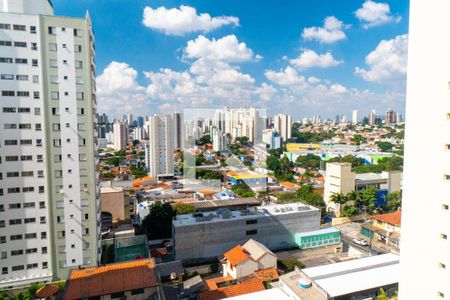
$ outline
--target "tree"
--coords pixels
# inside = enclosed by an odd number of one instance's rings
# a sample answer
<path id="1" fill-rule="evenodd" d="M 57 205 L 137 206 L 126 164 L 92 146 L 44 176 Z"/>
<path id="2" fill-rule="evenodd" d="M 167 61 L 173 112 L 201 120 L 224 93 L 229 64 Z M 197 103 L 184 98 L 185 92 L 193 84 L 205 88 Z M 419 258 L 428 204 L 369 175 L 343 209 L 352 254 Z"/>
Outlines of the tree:
<path id="1" fill-rule="evenodd" d="M 114 155 L 117 156 L 125 157 L 126 155 L 126 151 L 124 150 L 119 150 L 115 152 Z"/>
<path id="2" fill-rule="evenodd" d="M 201 138 L 197 140 L 197 144 L 201 146 L 203 145 L 210 144 L 212 143 L 211 138 L 212 137 L 208 134 L 206 134 L 201 137 Z"/>
<path id="3" fill-rule="evenodd" d="M 142 222 L 142 226 L 146 229 L 149 239 L 153 239 L 170 238 L 172 234 L 172 220 L 176 213 L 172 207 L 170 203 L 162 203 L 158 200 L 155 204 L 151 205 L 149 209 L 149 213 Z"/>
<path id="4" fill-rule="evenodd" d="M 389 298 L 387 294 L 386 293 L 383 288 L 380 288 L 378 295 L 376 299 L 379 300 L 389 300 Z"/>
<path id="5" fill-rule="evenodd" d="M 120 165 L 120 157 L 116 156 L 114 156 L 107 159 L 107 164 L 109 165 L 113 165 L 117 167 Z"/>
<path id="6" fill-rule="evenodd" d="M 389 193 L 387 196 L 387 203 L 386 208 L 387 212 L 393 212 L 398 210 L 401 206 L 402 195 L 401 191 L 397 191 L 395 192 Z"/>
<path id="7" fill-rule="evenodd" d="M 130 167 L 130 171 L 132 175 L 133 175 L 137 178 L 139 178 L 147 176 L 148 175 L 147 171 L 144 168 L 135 166 L 136 165 L 131 165 Z"/>
<path id="8" fill-rule="evenodd" d="M 255 195 L 255 194 L 246 183 L 241 183 L 239 184 L 233 185 L 232 189 L 234 193 L 235 193 L 241 197 L 254 197 Z"/>
<path id="9" fill-rule="evenodd" d="M 370 214 L 375 210 L 375 205 L 377 201 L 377 191 L 375 187 L 372 187 L 368 188 L 362 192 L 362 199 L 361 201 L 362 205 L 366 207 L 366 211 Z"/>
<path id="10" fill-rule="evenodd" d="M 300 186 L 298 190 L 297 191 L 297 195 L 299 198 L 304 200 L 309 194 L 313 193 L 312 186 L 311 184 L 307 184 L 309 185 L 304 185 Z"/>
<path id="11" fill-rule="evenodd" d="M 376 143 L 378 144 L 377 145 L 380 150 L 384 152 L 386 152 L 392 150 L 392 149 L 394 145 L 392 143 L 385 141 L 380 141 Z"/>
<path id="12" fill-rule="evenodd" d="M 321 159 L 319 156 L 312 154 L 308 154 L 305 156 L 299 156 L 296 161 L 297 165 L 300 167 L 307 169 L 318 169 L 320 166 Z"/>
<path id="13" fill-rule="evenodd" d="M 352 141 L 357 145 L 361 145 L 359 144 L 364 143 L 368 140 L 367 139 L 363 137 L 363 136 L 359 134 L 355 134 L 352 139 Z"/>
<path id="14" fill-rule="evenodd" d="M 336 204 L 339 204 L 339 216 L 343 215 L 342 214 L 343 205 L 347 203 L 348 202 L 348 198 L 344 195 L 341 193 L 333 193 L 330 197 L 330 201 Z"/>
<path id="15" fill-rule="evenodd" d="M 196 166 L 200 166 L 204 164 L 206 161 L 206 159 L 203 154 L 199 154 L 196 158 Z"/>
<path id="16" fill-rule="evenodd" d="M 172 205 L 172 206 L 176 213 L 176 215 L 179 215 L 193 213 L 195 212 L 195 208 L 193 205 L 184 203 L 176 203 Z"/>
<path id="17" fill-rule="evenodd" d="M 344 216 L 349 217 L 353 216 L 358 214 L 359 210 L 354 206 L 346 206 L 343 208 L 343 212 Z"/>

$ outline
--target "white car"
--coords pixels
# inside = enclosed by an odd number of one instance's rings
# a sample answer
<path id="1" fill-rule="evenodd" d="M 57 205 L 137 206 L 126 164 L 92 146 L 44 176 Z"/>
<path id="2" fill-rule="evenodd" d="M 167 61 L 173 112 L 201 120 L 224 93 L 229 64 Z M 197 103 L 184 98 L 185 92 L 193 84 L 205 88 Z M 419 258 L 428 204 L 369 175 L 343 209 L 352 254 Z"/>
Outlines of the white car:
<path id="1" fill-rule="evenodd" d="M 353 242 L 359 245 L 364 246 L 368 246 L 369 244 L 366 240 L 357 238 L 356 238 L 352 240 L 354 241 Z"/>

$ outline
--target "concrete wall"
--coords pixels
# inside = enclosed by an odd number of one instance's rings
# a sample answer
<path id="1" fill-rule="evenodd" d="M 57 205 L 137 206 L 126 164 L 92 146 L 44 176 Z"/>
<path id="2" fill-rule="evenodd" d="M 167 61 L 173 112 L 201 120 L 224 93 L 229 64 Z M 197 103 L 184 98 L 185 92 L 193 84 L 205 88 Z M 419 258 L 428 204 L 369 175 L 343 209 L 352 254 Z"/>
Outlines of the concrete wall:
<path id="1" fill-rule="evenodd" d="M 220 221 L 194 223 L 181 226 L 174 226 L 174 233 L 173 234 L 176 259 L 184 260 L 189 259 L 214 257 L 223 255 L 225 252 L 239 244 L 243 244 L 250 238 L 254 239 L 262 243 L 272 250 L 290 247 L 294 245 L 294 234 L 298 232 L 312 231 L 320 228 L 320 210 L 311 210 L 275 215 L 257 215 L 246 218 L 220 220 Z M 257 219 L 257 224 L 246 225 L 246 220 Z M 246 235 L 249 230 L 257 230 L 257 233 L 252 235 Z"/>
<path id="2" fill-rule="evenodd" d="M 119 191 L 115 192 L 107 192 L 105 193 L 101 192 L 100 197 L 101 201 L 100 202 L 102 211 L 111 213 L 113 218 L 113 222 L 116 222 L 125 220 L 129 220 L 130 216 L 130 207 L 129 198 L 127 194 L 126 196 L 124 191 Z"/>
<path id="3" fill-rule="evenodd" d="M 351 163 L 326 163 L 326 171 L 324 191 L 324 200 L 327 206 L 327 208 L 335 211 L 339 211 L 339 205 L 329 201 L 332 194 L 337 193 L 337 194 L 341 193 L 345 195 L 352 191 L 354 191 L 355 187 L 355 173 L 351 171 Z"/>

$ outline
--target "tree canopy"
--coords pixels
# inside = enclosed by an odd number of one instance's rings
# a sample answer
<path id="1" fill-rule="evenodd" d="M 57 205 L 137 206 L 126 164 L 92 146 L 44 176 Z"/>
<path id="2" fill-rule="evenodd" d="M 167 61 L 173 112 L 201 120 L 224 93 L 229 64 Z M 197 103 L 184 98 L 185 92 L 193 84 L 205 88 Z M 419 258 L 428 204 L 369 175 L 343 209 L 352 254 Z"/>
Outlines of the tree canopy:
<path id="1" fill-rule="evenodd" d="M 143 228 L 146 229 L 149 239 L 153 239 L 170 238 L 172 235 L 172 220 L 176 213 L 171 204 L 166 202 L 167 203 L 162 203 L 158 200 L 155 204 L 151 205 L 149 209 L 149 214 L 143 219 L 142 224 Z"/>

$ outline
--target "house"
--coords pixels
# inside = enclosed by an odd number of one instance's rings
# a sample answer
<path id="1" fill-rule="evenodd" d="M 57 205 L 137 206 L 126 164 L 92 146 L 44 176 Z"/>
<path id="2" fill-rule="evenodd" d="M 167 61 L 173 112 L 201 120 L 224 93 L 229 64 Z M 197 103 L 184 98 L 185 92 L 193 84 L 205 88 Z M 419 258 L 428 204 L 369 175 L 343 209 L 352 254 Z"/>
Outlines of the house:
<path id="1" fill-rule="evenodd" d="M 361 228 L 361 234 L 364 236 L 374 240 L 379 241 L 392 246 L 399 248 L 400 240 L 401 218 L 401 211 L 396 211 L 396 212 L 384 214 L 380 214 L 371 216 L 371 223 L 362 225 Z"/>
<path id="2" fill-rule="evenodd" d="M 71 270 L 65 287 L 64 299 L 68 300 L 77 299 L 108 299 L 115 298 L 136 299 L 148 299 L 151 297 L 157 297 L 159 292 L 154 259 L 150 258 L 121 263 L 112 264 L 106 266 L 76 269 Z"/>
<path id="3" fill-rule="evenodd" d="M 257 241 L 250 239 L 244 244 L 235 247 L 224 254 L 224 259 L 222 262 L 223 276 L 230 276 L 235 279 L 246 277 L 254 273 L 255 271 L 269 269 L 276 269 L 277 265 L 277 256 L 265 246 Z"/>
<path id="4" fill-rule="evenodd" d="M 199 295 L 199 300 L 215 300 L 238 296 L 257 292 L 265 290 L 265 287 L 263 281 L 256 277 L 252 277 L 240 281 L 234 280 L 229 276 L 225 277 L 221 277 L 212 279 L 206 281 L 207 286 L 206 290 L 202 291 Z"/>
<path id="5" fill-rule="evenodd" d="M 124 191 L 122 187 L 114 187 L 110 185 L 109 187 L 100 187 L 100 201 L 101 211 L 110 213 L 112 216 L 112 222 L 114 223 L 124 221 L 130 219 L 130 200 L 128 194 Z"/>
<path id="6" fill-rule="evenodd" d="M 291 182 L 285 181 L 284 182 L 280 182 L 279 184 L 283 189 L 284 191 L 293 192 L 297 191 L 298 187 L 298 185 Z"/>

